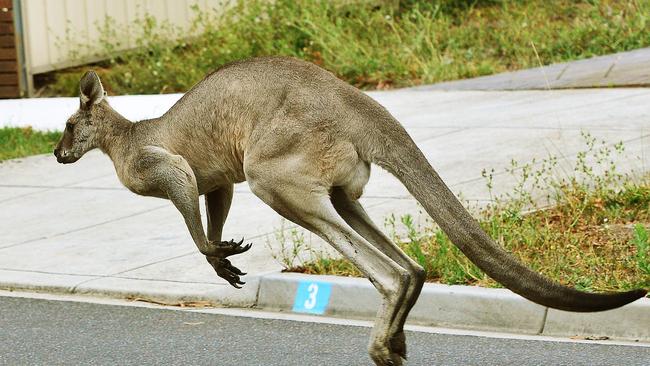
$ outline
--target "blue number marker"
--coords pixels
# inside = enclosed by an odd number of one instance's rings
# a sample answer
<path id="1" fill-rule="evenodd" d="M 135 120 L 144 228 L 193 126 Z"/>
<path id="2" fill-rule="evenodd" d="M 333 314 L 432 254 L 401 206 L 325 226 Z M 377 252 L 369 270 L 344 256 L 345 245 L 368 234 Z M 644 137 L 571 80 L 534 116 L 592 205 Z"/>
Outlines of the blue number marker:
<path id="1" fill-rule="evenodd" d="M 298 286 L 294 302 L 293 311 L 295 312 L 317 314 L 323 314 L 328 304 L 331 291 L 331 283 L 319 282 L 301 281 Z"/>

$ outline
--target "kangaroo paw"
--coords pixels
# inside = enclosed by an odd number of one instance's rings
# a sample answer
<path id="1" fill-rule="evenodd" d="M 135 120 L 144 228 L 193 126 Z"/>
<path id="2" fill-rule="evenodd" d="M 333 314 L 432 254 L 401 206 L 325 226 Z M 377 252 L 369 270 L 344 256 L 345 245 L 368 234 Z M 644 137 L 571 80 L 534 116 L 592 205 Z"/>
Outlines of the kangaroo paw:
<path id="1" fill-rule="evenodd" d="M 407 349 L 406 344 L 405 335 L 403 331 L 402 331 L 395 334 L 390 340 L 390 347 L 391 351 L 399 355 L 402 359 L 407 359 Z"/>
<path id="2" fill-rule="evenodd" d="M 225 258 L 229 256 L 243 253 L 250 249 L 252 245 L 252 243 L 247 244 L 242 246 L 244 240 L 243 238 L 238 242 L 233 241 L 235 240 L 216 242 L 211 242 L 211 244 L 215 246 L 215 257 Z"/>
<path id="3" fill-rule="evenodd" d="M 207 261 L 212 265 L 218 276 L 224 279 L 230 283 L 234 287 L 239 289 L 245 282 L 241 281 L 240 277 L 246 274 L 241 271 L 236 267 L 232 265 L 230 261 L 222 257 L 206 256 Z"/>
<path id="4" fill-rule="evenodd" d="M 377 344 L 373 344 L 369 350 L 369 354 L 375 365 L 382 366 L 402 366 L 404 361 L 402 357 L 396 353 L 391 350 L 387 345 Z"/>

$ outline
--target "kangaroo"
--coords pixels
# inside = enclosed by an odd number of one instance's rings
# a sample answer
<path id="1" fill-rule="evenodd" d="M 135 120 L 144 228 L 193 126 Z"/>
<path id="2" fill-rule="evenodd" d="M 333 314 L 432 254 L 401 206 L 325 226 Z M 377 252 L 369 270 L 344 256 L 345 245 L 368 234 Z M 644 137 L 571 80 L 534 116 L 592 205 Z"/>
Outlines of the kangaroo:
<path id="1" fill-rule="evenodd" d="M 406 358 L 404 324 L 421 291 L 425 277 L 425 271 L 376 227 L 359 202 L 373 163 L 385 169 L 399 179 L 461 251 L 484 272 L 514 292 L 538 304 L 557 309 L 580 312 L 602 311 L 622 306 L 644 296 L 646 289 L 610 294 L 585 293 L 556 283 L 527 268 L 490 238 L 451 192 L 401 125 L 386 109 L 362 92 L 314 64 L 291 58 L 265 57 L 232 62 L 211 73 L 193 87 L 161 117 L 132 123 L 110 107 L 99 76 L 90 70 L 80 79 L 80 107 L 67 121 L 64 133 L 53 152 L 59 163 L 74 163 L 91 149 L 99 148 L 111 158 L 121 183 L 136 194 L 169 199 L 182 214 L 193 241 L 219 276 L 238 288 L 245 283 L 239 277 L 245 274 L 229 262 L 228 257 L 248 251 L 250 244 L 221 240 L 222 229 L 231 204 L 234 184 L 247 181 L 253 193 L 283 217 L 317 234 L 358 267 L 380 292 L 382 299 L 368 347 L 370 358 L 378 365 L 401 365 Z M 199 208 L 199 195 L 204 195 L 207 209 L 207 236 L 202 225 Z"/>

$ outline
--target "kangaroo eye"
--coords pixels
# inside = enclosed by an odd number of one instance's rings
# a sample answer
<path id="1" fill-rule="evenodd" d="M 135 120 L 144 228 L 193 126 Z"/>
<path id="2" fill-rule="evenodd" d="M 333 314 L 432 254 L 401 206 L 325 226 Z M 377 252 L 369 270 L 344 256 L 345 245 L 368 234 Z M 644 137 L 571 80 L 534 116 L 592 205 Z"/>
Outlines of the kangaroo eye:
<path id="1" fill-rule="evenodd" d="M 74 125 L 70 123 L 66 123 L 66 129 L 70 131 L 72 131 L 74 129 Z"/>

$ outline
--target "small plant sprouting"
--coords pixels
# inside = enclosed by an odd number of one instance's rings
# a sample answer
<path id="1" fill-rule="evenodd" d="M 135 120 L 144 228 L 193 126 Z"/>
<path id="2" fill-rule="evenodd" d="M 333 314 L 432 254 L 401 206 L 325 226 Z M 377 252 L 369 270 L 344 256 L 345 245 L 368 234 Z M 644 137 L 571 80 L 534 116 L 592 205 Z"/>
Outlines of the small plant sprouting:
<path id="1" fill-rule="evenodd" d="M 273 257 L 276 261 L 286 269 L 292 268 L 302 263 L 301 258 L 308 246 L 305 241 L 303 232 L 294 227 L 287 229 L 286 226 L 286 222 L 283 218 L 281 222 L 280 228 L 274 232 L 275 240 L 279 245 L 279 248 L 275 248 L 272 244 L 270 239 L 266 236 L 266 245 L 270 250 Z"/>
<path id="2" fill-rule="evenodd" d="M 274 246 L 268 236 L 266 239 L 266 245 L 269 249 L 273 258 L 283 267 L 284 271 L 309 273 L 314 274 L 331 274 L 336 275 L 359 276 L 363 275 L 349 262 L 339 258 L 326 250 L 317 248 L 310 240 L 305 238 L 305 231 L 295 226 L 288 228 L 286 226 L 286 221 L 283 219 L 279 228 L 274 232 L 275 240 L 279 247 Z"/>
<path id="3" fill-rule="evenodd" d="M 422 231 L 417 229 L 413 221 L 413 217 L 409 214 L 401 216 L 401 221 L 404 227 L 407 231 L 408 239 L 408 243 L 406 249 L 406 253 L 417 261 L 422 267 L 427 267 L 427 258 L 422 250 Z"/>

